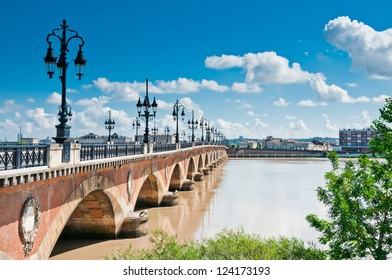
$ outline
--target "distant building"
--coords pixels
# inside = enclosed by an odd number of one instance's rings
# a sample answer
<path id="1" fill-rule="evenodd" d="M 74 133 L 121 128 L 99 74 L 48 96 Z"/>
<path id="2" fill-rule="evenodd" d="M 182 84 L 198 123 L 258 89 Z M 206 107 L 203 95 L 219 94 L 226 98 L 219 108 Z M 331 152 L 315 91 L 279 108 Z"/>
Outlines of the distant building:
<path id="1" fill-rule="evenodd" d="M 241 149 L 245 149 L 249 148 L 252 149 L 256 149 L 259 145 L 259 143 L 254 141 L 242 141 L 238 143 L 238 147 Z"/>
<path id="2" fill-rule="evenodd" d="M 149 140 L 150 142 L 161 143 L 166 143 L 170 144 L 175 143 L 175 135 L 168 134 L 170 135 L 163 134 L 159 134 L 153 135 L 155 134 L 149 134 Z M 135 135 L 135 142 L 142 143 L 144 140 L 144 135 Z"/>
<path id="3" fill-rule="evenodd" d="M 269 136 L 262 142 L 262 146 L 264 149 L 283 150 L 309 150 L 324 151 L 328 151 L 332 150 L 332 146 L 328 143 L 321 142 L 317 141 L 311 142 L 301 142 L 296 140 L 290 139 L 273 138 Z"/>
<path id="4" fill-rule="evenodd" d="M 351 153 L 365 153 L 370 151 L 370 147 L 369 142 L 376 134 L 374 130 L 370 128 L 366 128 L 362 129 L 345 129 L 339 130 L 339 143 L 342 148 L 342 152 Z"/>
<path id="5" fill-rule="evenodd" d="M 83 144 L 106 144 L 108 141 L 108 136 L 100 136 L 91 132 L 92 133 L 87 134 L 76 139 L 75 140 Z M 118 143 L 125 143 L 129 142 L 127 138 L 128 137 L 118 135 L 117 133 L 113 133 L 111 137 L 111 142 Z"/>

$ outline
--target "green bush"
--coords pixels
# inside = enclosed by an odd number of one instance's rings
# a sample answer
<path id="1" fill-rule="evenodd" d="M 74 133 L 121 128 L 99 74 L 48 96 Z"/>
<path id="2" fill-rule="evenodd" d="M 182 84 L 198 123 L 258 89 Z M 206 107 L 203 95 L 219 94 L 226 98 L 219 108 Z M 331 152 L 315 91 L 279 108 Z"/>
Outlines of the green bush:
<path id="1" fill-rule="evenodd" d="M 114 255 L 109 257 L 105 257 L 105 259 L 118 260 L 257 260 L 261 259 L 266 260 L 298 260 L 302 259 L 309 260 L 322 260 L 326 258 L 326 254 L 323 250 L 316 248 L 315 244 L 309 242 L 307 247 L 304 242 L 294 237 L 290 238 L 280 236 L 277 238 L 264 238 L 256 234 L 246 234 L 242 228 L 237 230 L 231 230 L 225 229 L 221 232 L 210 238 L 206 238 L 199 241 L 194 241 L 178 242 L 175 235 L 171 235 L 161 230 L 153 231 L 150 240 L 153 246 L 153 249 L 145 249 L 136 251 L 132 251 L 131 245 L 127 250 L 119 251 Z"/>

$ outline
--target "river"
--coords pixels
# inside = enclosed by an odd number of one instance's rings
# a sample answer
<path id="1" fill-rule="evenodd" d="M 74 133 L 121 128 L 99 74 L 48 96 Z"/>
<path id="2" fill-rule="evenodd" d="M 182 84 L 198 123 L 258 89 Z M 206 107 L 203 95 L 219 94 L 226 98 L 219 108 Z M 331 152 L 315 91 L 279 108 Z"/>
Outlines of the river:
<path id="1" fill-rule="evenodd" d="M 234 229 L 242 227 L 246 232 L 254 232 L 266 237 L 275 236 L 294 236 L 306 241 L 317 241 L 318 233 L 309 226 L 305 219 L 306 215 L 313 213 L 325 218 L 326 211 L 323 205 L 316 198 L 316 187 L 324 185 L 324 173 L 331 170 L 331 165 L 327 159 L 229 159 L 216 169 L 201 182 L 196 182 L 194 190 L 185 192 L 180 192 L 177 206 L 148 209 L 149 216 L 148 227 L 150 232 L 155 229 L 161 229 L 177 235 L 179 240 L 192 239 L 198 239 L 211 236 L 225 228 Z M 92 259 L 101 259 L 116 252 L 125 249 L 131 244 L 133 249 L 149 248 L 148 236 L 134 239 L 99 240 L 58 240 L 50 259 L 71 259 L 75 260 Z"/>

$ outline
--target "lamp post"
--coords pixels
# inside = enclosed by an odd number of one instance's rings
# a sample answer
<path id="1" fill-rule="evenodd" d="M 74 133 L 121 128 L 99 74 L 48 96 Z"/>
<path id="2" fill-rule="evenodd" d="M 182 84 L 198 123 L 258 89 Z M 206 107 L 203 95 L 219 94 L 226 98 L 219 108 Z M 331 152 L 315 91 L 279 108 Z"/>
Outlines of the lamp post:
<path id="1" fill-rule="evenodd" d="M 115 121 L 111 119 L 111 110 L 109 110 L 109 117 L 105 122 L 105 128 L 109 130 L 109 133 L 108 142 L 111 143 L 111 130 L 114 129 Z"/>
<path id="2" fill-rule="evenodd" d="M 64 19 L 61 27 L 53 29 L 51 33 L 47 35 L 46 40 L 49 46 L 44 60 L 46 65 L 47 73 L 51 79 L 53 76 L 57 65 L 58 72 L 62 85 L 62 92 L 61 104 L 59 107 L 59 118 L 60 124 L 56 125 L 56 137 L 52 137 L 56 142 L 62 144 L 70 135 L 71 126 L 67 124 L 68 120 L 71 120 L 72 114 L 71 106 L 66 102 L 66 75 L 68 64 L 67 60 L 68 44 L 73 39 L 78 39 L 81 41 L 77 55 L 74 60 L 76 75 L 80 81 L 82 76 L 83 76 L 86 63 L 83 53 L 82 48 L 84 44 L 84 39 L 78 35 L 78 32 L 70 29 L 65 20 Z M 52 45 L 51 36 L 60 39 L 60 56 L 58 60 L 54 55 Z M 67 31 L 71 32 L 71 36 L 67 39 L 66 33 Z M 57 31 L 62 31 L 61 35 L 56 34 Z"/>
<path id="3" fill-rule="evenodd" d="M 185 139 L 186 134 L 185 131 L 182 131 L 181 136 L 182 134 L 182 141 L 185 142 L 186 142 L 186 137 Z"/>
<path id="4" fill-rule="evenodd" d="M 204 127 L 206 127 L 207 123 L 207 121 L 203 116 L 200 120 L 199 125 L 200 123 L 200 127 L 202 131 L 202 135 L 201 140 L 203 144 L 204 141 Z"/>
<path id="5" fill-rule="evenodd" d="M 169 143 L 169 136 L 170 130 L 168 125 L 164 127 L 164 132 L 166 135 L 167 139 L 166 143 Z"/>
<path id="6" fill-rule="evenodd" d="M 148 79 L 146 79 L 146 95 L 144 99 L 143 103 L 141 103 L 140 96 L 136 105 L 137 107 L 138 115 L 140 118 L 145 120 L 146 124 L 143 143 L 148 144 L 149 140 L 149 131 L 148 122 L 156 117 L 156 113 L 157 107 L 158 106 L 154 97 L 152 104 L 151 105 L 149 100 L 148 93 Z M 151 110 L 152 107 L 152 112 Z M 143 113 L 142 111 L 143 108 Z"/>
<path id="7" fill-rule="evenodd" d="M 210 143 L 211 141 L 211 137 L 212 129 L 214 128 L 210 127 L 210 121 L 208 121 L 206 129 L 207 138 L 207 142 Z"/>
<path id="8" fill-rule="evenodd" d="M 192 133 L 191 135 L 191 139 L 192 143 L 195 141 L 195 137 L 194 130 L 197 129 L 198 125 L 198 121 L 194 119 L 194 110 L 192 110 L 192 120 L 188 120 L 188 128 L 191 129 Z"/>
<path id="9" fill-rule="evenodd" d="M 182 121 L 184 120 L 185 112 L 184 113 L 185 106 L 182 104 L 177 100 L 173 107 L 173 113 L 172 111 L 173 120 L 176 121 L 176 138 L 175 142 L 178 143 L 179 143 L 179 136 L 178 127 L 179 111 L 182 107 L 181 118 L 182 116 Z"/>
<path id="10" fill-rule="evenodd" d="M 137 116 L 137 118 L 133 120 L 133 124 L 132 125 L 133 129 L 136 129 L 135 139 L 135 143 L 138 142 L 138 131 L 141 125 L 140 122 L 140 120 Z"/>
<path id="11" fill-rule="evenodd" d="M 154 136 L 153 140 L 154 138 L 154 142 L 156 142 L 156 136 L 158 132 L 158 126 L 157 128 L 155 123 L 154 121 L 154 125 L 152 129 L 152 132 Z"/>

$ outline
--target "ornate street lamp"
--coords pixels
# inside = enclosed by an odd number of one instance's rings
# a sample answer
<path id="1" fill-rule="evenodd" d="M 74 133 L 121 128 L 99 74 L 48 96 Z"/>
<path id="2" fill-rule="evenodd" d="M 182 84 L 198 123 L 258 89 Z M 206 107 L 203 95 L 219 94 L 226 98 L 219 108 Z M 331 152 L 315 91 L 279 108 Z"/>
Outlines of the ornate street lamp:
<path id="1" fill-rule="evenodd" d="M 166 135 L 167 139 L 166 143 L 169 143 L 169 136 L 170 130 L 168 125 L 164 127 L 164 132 Z"/>
<path id="2" fill-rule="evenodd" d="M 186 142 L 186 135 L 185 131 L 182 131 L 181 136 L 182 134 L 182 141 L 185 142 Z"/>
<path id="3" fill-rule="evenodd" d="M 207 142 L 210 143 L 211 141 L 211 135 L 213 128 L 214 127 L 210 127 L 210 122 L 209 120 L 207 124 L 205 124 L 206 126 Z"/>
<path id="4" fill-rule="evenodd" d="M 157 128 L 155 123 L 154 121 L 154 125 L 152 129 L 152 132 L 154 136 L 153 140 L 154 138 L 154 142 L 156 142 L 156 136 L 158 132 L 158 126 Z"/>
<path id="5" fill-rule="evenodd" d="M 57 65 L 58 72 L 62 85 L 62 95 L 61 104 L 59 107 L 59 118 L 60 124 L 56 125 L 56 137 L 52 137 L 56 142 L 62 144 L 70 135 L 70 130 L 71 126 L 67 124 L 69 118 L 71 121 L 72 113 L 71 106 L 66 101 L 66 75 L 68 64 L 67 59 L 68 45 L 71 40 L 76 38 L 80 40 L 79 49 L 76 57 L 74 60 L 76 75 L 80 81 L 84 73 L 86 62 L 83 54 L 82 47 L 84 44 L 84 39 L 78 35 L 76 31 L 69 29 L 65 19 L 61 26 L 62 27 L 53 29 L 52 33 L 48 34 L 46 40 L 49 46 L 44 60 L 46 65 L 46 69 L 50 79 L 53 77 Z M 58 60 L 54 55 L 52 46 L 51 37 L 59 38 L 60 44 L 60 56 Z M 67 40 L 66 31 L 72 32 L 71 36 Z M 62 32 L 61 36 L 55 32 L 60 31 Z"/>
<path id="6" fill-rule="evenodd" d="M 198 125 L 198 121 L 194 119 L 194 110 L 192 110 L 192 120 L 188 120 L 188 128 L 191 129 L 192 133 L 191 135 L 191 139 L 192 143 L 195 141 L 195 137 L 194 130 L 197 129 Z"/>
<path id="7" fill-rule="evenodd" d="M 173 107 L 173 113 L 172 111 L 173 120 L 176 121 L 176 138 L 175 142 L 178 143 L 179 143 L 179 136 L 178 127 L 179 111 L 182 107 L 181 117 L 183 122 L 185 115 L 185 111 L 184 113 L 185 106 L 182 104 L 177 100 Z"/>
<path id="8" fill-rule="evenodd" d="M 143 103 L 141 103 L 140 96 L 136 105 L 137 107 L 138 115 L 140 118 L 145 120 L 146 124 L 143 143 L 148 144 L 149 142 L 149 131 L 148 122 L 156 117 L 156 113 L 157 107 L 158 106 L 154 97 L 152 104 L 151 105 L 149 100 L 148 93 L 148 79 L 146 79 L 146 95 L 144 99 Z"/>
<path id="9" fill-rule="evenodd" d="M 111 110 L 109 110 L 109 117 L 105 122 L 105 128 L 109 130 L 109 133 L 108 142 L 111 143 L 111 130 L 114 129 L 115 121 L 111 119 Z"/>
<path id="10" fill-rule="evenodd" d="M 133 120 L 133 124 L 132 125 L 133 129 L 136 129 L 135 140 L 135 142 L 138 142 L 138 131 L 141 125 L 140 122 L 140 120 L 137 116 L 137 118 Z"/>
<path id="11" fill-rule="evenodd" d="M 204 127 L 208 126 L 207 125 L 207 121 L 203 116 L 200 120 L 199 125 L 200 123 L 200 127 L 202 131 L 201 143 L 202 142 L 203 144 L 204 140 Z"/>

